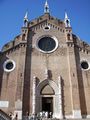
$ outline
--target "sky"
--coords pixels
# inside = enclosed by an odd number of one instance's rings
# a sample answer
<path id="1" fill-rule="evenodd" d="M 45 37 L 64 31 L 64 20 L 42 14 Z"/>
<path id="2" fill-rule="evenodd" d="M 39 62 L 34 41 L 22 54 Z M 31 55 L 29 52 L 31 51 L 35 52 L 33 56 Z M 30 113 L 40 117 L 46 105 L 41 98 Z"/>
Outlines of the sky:
<path id="1" fill-rule="evenodd" d="M 44 14 L 44 6 L 45 0 L 0 0 L 0 50 L 3 46 L 3 45 L 12 40 L 14 40 L 15 36 L 21 34 L 21 28 L 23 25 L 23 19 L 26 12 L 27 10 L 28 12 L 28 17 L 30 21 Z M 50 9 L 50 14 L 53 16 L 62 20 L 64 20 L 64 14 L 66 10 L 70 19 L 73 32 L 75 34 L 80 38 L 90 44 L 90 0 L 48 0 L 49 5 Z"/>

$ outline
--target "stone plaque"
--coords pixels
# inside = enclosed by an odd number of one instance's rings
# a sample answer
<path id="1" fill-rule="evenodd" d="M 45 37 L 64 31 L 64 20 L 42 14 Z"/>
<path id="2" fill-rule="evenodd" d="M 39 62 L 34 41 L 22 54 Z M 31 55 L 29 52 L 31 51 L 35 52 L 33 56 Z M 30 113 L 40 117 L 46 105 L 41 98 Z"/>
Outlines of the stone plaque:
<path id="1" fill-rule="evenodd" d="M 0 101 L 0 108 L 8 108 L 9 106 L 9 101 Z"/>

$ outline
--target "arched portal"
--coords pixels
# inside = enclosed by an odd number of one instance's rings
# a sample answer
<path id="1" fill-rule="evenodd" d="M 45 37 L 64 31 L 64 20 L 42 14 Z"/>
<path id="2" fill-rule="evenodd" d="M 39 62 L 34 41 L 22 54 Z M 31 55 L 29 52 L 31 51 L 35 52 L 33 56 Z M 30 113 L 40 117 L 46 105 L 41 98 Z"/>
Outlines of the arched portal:
<path id="1" fill-rule="evenodd" d="M 40 93 L 40 94 L 42 97 L 42 111 L 48 112 L 48 113 L 52 112 L 53 114 L 53 101 L 55 100 L 53 100 L 55 93 L 53 89 L 50 85 L 46 85 L 44 88 L 43 87 Z"/>
<path id="2" fill-rule="evenodd" d="M 36 88 L 36 107 L 37 105 L 36 109 L 36 113 L 38 113 L 44 110 L 46 111 L 46 110 L 50 112 L 50 111 L 53 112 L 53 117 L 60 118 L 60 106 L 59 108 L 60 104 L 60 95 L 59 91 L 60 91 L 58 86 L 54 81 L 50 80 L 47 80 L 47 79 L 39 83 L 37 87 Z"/>

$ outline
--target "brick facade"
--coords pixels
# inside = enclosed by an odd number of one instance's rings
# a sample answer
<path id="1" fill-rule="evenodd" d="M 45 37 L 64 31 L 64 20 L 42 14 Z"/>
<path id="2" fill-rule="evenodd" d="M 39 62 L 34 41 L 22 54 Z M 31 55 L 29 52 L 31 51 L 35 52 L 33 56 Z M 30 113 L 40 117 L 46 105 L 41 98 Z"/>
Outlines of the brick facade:
<path id="1" fill-rule="evenodd" d="M 72 32 L 72 28 L 70 27 L 65 28 L 65 24 L 64 21 L 57 19 L 53 17 L 48 14 L 44 14 L 44 15 L 30 22 L 28 22 L 28 26 L 26 27 L 22 27 L 22 34 L 18 36 L 12 41 L 4 46 L 0 54 L 0 101 L 8 101 L 8 107 L 2 107 L 1 109 L 8 113 L 12 111 L 12 112 L 16 112 L 21 111 L 24 117 L 28 111 L 31 115 L 33 112 L 38 113 L 43 110 L 42 105 L 42 97 L 49 97 L 51 96 L 53 99 L 53 111 L 54 117 L 58 118 L 62 117 L 71 118 L 80 118 L 84 116 L 89 116 L 90 114 L 90 74 L 89 64 L 90 60 L 90 46 L 86 43 L 81 40 L 75 35 Z M 41 52 L 38 46 L 38 41 L 45 36 L 48 36 L 57 39 L 58 45 L 54 52 L 48 53 Z M 15 61 L 15 68 L 13 71 L 9 72 L 5 72 L 3 68 L 5 61 L 9 59 Z M 84 61 L 88 63 L 88 69 L 83 70 L 80 63 Z M 54 94 L 50 95 L 49 92 L 50 87 L 44 87 L 48 85 L 53 89 L 54 93 Z M 47 94 L 43 95 L 42 96 L 41 91 L 45 88 L 45 92 L 49 94 Z M 47 26 L 51 27 L 50 28 L 49 30 L 45 30 L 46 25 Z M 60 78 L 61 83 L 57 82 L 59 81 L 59 76 Z M 62 115 L 60 116 L 59 112 L 62 112 Z M 54 108 L 58 106 L 62 108 Z M 34 78 L 36 82 L 34 84 Z M 35 108 L 33 108 L 33 105 L 35 105 Z"/>

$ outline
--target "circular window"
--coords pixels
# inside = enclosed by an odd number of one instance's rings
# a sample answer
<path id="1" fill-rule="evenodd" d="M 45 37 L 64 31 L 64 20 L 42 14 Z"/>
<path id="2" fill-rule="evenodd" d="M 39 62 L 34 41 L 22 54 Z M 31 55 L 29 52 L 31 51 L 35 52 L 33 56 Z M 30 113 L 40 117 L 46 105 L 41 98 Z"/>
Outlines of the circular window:
<path id="1" fill-rule="evenodd" d="M 87 61 L 82 61 L 81 64 L 82 69 L 84 70 L 88 70 L 89 69 L 89 65 Z"/>
<path id="2" fill-rule="evenodd" d="M 5 73 L 6 72 L 10 72 L 14 70 L 15 68 L 15 62 L 12 60 L 7 60 L 8 61 L 5 61 L 4 65 L 3 65 Z"/>
<path id="3" fill-rule="evenodd" d="M 53 52 L 53 51 L 57 48 L 58 44 L 57 40 L 53 37 L 50 37 L 46 36 L 42 38 L 38 41 L 38 47 L 42 52 L 47 53 Z"/>
<path id="4" fill-rule="evenodd" d="M 45 26 L 44 29 L 45 31 L 49 31 L 50 30 L 50 26 Z"/>

